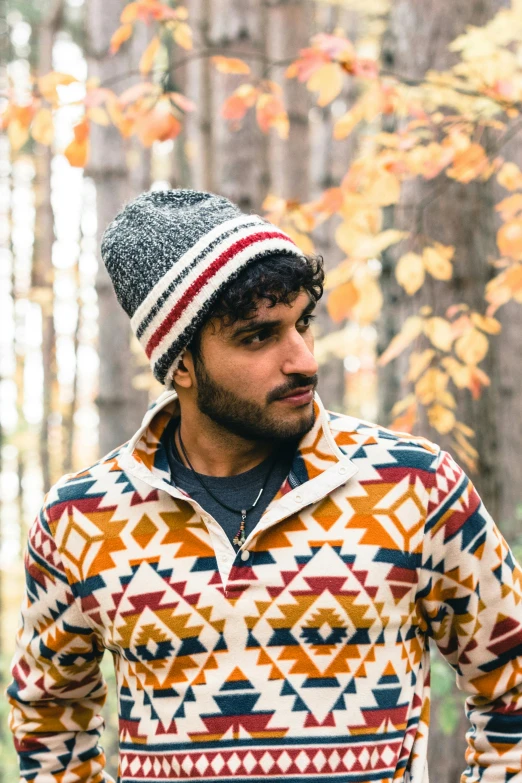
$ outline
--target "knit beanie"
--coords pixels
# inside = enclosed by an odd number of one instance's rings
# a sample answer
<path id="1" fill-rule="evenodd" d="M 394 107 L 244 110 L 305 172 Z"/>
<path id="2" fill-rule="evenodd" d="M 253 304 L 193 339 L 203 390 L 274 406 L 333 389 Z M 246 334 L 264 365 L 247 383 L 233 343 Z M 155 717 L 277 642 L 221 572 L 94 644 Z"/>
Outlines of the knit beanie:
<path id="1" fill-rule="evenodd" d="M 102 238 L 101 252 L 118 300 L 131 319 L 131 325 L 149 360 L 155 377 L 163 384 L 169 381 L 191 339 L 205 320 L 215 299 L 246 266 L 272 254 L 292 255 L 303 260 L 304 255 L 285 232 L 256 214 L 247 215 L 228 199 L 213 193 L 182 189 L 146 191 L 127 204 L 107 227 Z"/>

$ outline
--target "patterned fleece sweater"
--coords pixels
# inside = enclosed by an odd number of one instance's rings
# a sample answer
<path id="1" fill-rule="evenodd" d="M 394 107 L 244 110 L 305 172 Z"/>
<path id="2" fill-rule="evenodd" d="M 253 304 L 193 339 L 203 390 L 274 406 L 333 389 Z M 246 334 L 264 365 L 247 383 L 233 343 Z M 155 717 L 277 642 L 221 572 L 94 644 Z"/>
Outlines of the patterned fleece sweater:
<path id="1" fill-rule="evenodd" d="M 83 472 L 65 476 L 51 489 L 30 532 L 25 559 L 27 585 L 8 695 L 11 705 L 10 722 L 21 764 L 21 780 L 37 783 L 98 783 L 110 781 L 100 740 L 106 686 L 98 666 L 106 648 L 114 658 L 119 702 L 119 782 L 218 781 L 359 783 L 427 783 L 430 637 L 456 672 L 458 686 L 466 692 L 470 727 L 462 783 L 522 783 L 522 573 L 468 478 L 447 453 L 426 440 L 398 434 L 360 420 L 326 411 L 315 396 L 316 425 L 300 442 L 291 473 L 238 553 L 219 526 L 194 500 L 170 484 L 163 432 L 180 405 L 174 392 L 165 392 L 147 413 L 134 439 Z"/>

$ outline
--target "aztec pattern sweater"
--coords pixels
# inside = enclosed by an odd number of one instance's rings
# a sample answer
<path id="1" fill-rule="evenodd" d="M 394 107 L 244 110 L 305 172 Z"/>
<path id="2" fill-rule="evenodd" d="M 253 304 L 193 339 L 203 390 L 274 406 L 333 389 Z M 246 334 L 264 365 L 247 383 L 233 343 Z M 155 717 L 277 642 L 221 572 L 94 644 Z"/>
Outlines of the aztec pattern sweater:
<path id="1" fill-rule="evenodd" d="M 350 783 L 426 783 L 429 712 L 429 637 L 433 638 L 455 671 L 459 686 L 466 692 L 470 726 L 464 783 L 522 782 L 522 574 L 468 478 L 449 456 L 427 440 L 398 434 L 350 417 L 326 412 L 316 395 L 316 425 L 302 440 L 289 476 L 238 554 L 213 518 L 170 483 L 162 433 L 179 404 L 174 392 L 165 392 L 147 413 L 135 438 L 87 470 L 65 477 L 51 489 L 30 532 L 26 556 L 27 587 L 8 695 L 11 705 L 10 722 L 21 764 L 21 780 L 35 783 L 110 782 L 100 738 L 106 687 L 98 665 L 106 648 L 113 654 L 119 698 L 120 783 L 233 780 Z"/>

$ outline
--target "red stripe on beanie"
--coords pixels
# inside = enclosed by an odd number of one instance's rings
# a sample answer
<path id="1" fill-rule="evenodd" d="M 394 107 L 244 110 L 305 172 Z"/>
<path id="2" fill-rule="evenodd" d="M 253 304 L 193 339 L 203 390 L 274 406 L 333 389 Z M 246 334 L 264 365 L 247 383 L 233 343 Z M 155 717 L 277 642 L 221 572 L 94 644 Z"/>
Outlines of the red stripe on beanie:
<path id="1" fill-rule="evenodd" d="M 150 358 L 153 351 L 183 313 L 185 309 L 209 280 L 235 255 L 256 242 L 274 238 L 280 238 L 290 242 L 288 235 L 277 232 L 260 232 L 237 241 L 227 249 L 205 269 L 203 273 L 190 285 L 181 298 L 173 307 L 149 340 L 145 349 L 148 358 Z"/>

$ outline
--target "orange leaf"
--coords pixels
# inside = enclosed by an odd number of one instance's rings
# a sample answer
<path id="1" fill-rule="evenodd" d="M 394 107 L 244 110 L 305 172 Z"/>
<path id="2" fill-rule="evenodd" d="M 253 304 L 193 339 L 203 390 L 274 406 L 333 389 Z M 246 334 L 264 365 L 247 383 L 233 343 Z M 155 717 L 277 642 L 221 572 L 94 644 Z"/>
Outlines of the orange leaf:
<path id="1" fill-rule="evenodd" d="M 438 244 L 434 247 L 428 247 L 424 249 L 422 258 L 426 269 L 435 279 L 447 281 L 451 279 L 453 272 L 453 268 L 450 259 L 453 255 L 454 251 L 453 247 L 444 248 L 446 247 Z"/>
<path id="2" fill-rule="evenodd" d="M 169 104 L 167 100 L 163 99 L 156 104 L 152 109 L 145 114 L 139 117 L 135 125 L 136 134 L 143 145 L 149 148 L 154 141 L 162 141 L 175 138 L 180 133 L 182 126 L 179 120 L 171 113 Z"/>
<path id="3" fill-rule="evenodd" d="M 500 333 L 502 328 L 500 322 L 494 318 L 484 316 L 478 313 L 474 312 L 471 315 L 471 320 L 476 327 L 489 334 L 495 335 Z"/>
<path id="4" fill-rule="evenodd" d="M 417 420 L 417 406 L 415 402 L 410 404 L 404 413 L 393 420 L 389 426 L 393 430 L 400 433 L 412 433 L 415 424 Z"/>
<path id="5" fill-rule="evenodd" d="M 19 118 L 16 117 L 10 121 L 8 125 L 8 138 L 11 146 L 14 151 L 19 150 L 26 142 L 29 136 L 29 130 L 27 125 L 21 122 Z"/>
<path id="6" fill-rule="evenodd" d="M 514 218 L 522 209 L 522 193 L 517 193 L 504 199 L 495 206 L 496 211 L 500 212 L 501 215 L 504 220 L 508 221 Z"/>
<path id="7" fill-rule="evenodd" d="M 449 379 L 448 375 L 444 372 L 437 368 L 429 368 L 415 385 L 415 392 L 420 402 L 424 405 L 429 405 L 443 395 L 446 389 Z"/>
<path id="8" fill-rule="evenodd" d="M 453 159 L 453 165 L 447 171 L 447 175 L 463 183 L 468 183 L 483 173 L 488 163 L 488 159 L 483 147 L 480 144 L 472 143 L 466 149 L 456 152 Z"/>
<path id="9" fill-rule="evenodd" d="M 336 324 L 349 317 L 353 308 L 357 303 L 359 299 L 359 292 L 352 281 L 348 281 L 334 289 L 327 299 L 327 308 L 331 318 Z"/>
<path id="10" fill-rule="evenodd" d="M 54 136 L 54 130 L 52 113 L 50 109 L 46 108 L 42 108 L 36 113 L 31 126 L 31 134 L 36 142 L 48 146 L 52 143 Z"/>
<path id="11" fill-rule="evenodd" d="M 126 23 L 117 28 L 113 34 L 110 41 L 110 51 L 113 55 L 118 51 L 122 44 L 131 37 L 133 31 L 133 27 L 131 23 Z"/>
<path id="12" fill-rule="evenodd" d="M 147 75 L 150 71 L 157 53 L 160 47 L 160 40 L 158 36 L 153 37 L 141 56 L 139 63 L 139 69 L 142 75 Z"/>
<path id="13" fill-rule="evenodd" d="M 250 74 L 251 70 L 247 63 L 238 58 L 228 58 L 224 56 L 218 55 L 211 57 L 211 59 L 219 72 L 231 74 Z"/>
<path id="14" fill-rule="evenodd" d="M 511 257 L 517 260 L 522 260 L 522 217 L 503 224 L 497 233 L 497 244 L 502 255 Z"/>
<path id="15" fill-rule="evenodd" d="M 87 160 L 89 149 L 89 124 L 87 120 L 84 120 L 73 128 L 75 139 L 64 149 L 64 154 L 71 166 L 84 168 Z"/>
<path id="16" fill-rule="evenodd" d="M 512 162 L 505 162 L 498 173 L 497 178 L 498 183 L 509 191 L 513 191 L 522 188 L 522 173 L 516 163 Z"/>
<path id="17" fill-rule="evenodd" d="M 37 82 L 39 91 L 45 99 L 52 103 L 57 101 L 58 99 L 56 88 L 61 85 L 68 85 L 78 81 L 73 75 L 53 71 L 39 78 Z"/>
<path id="18" fill-rule="evenodd" d="M 256 118 L 259 126 L 263 132 L 267 133 L 271 127 L 275 127 L 281 139 L 287 139 L 289 132 L 289 123 L 288 116 L 281 98 L 265 93 L 258 98 L 256 109 Z"/>

